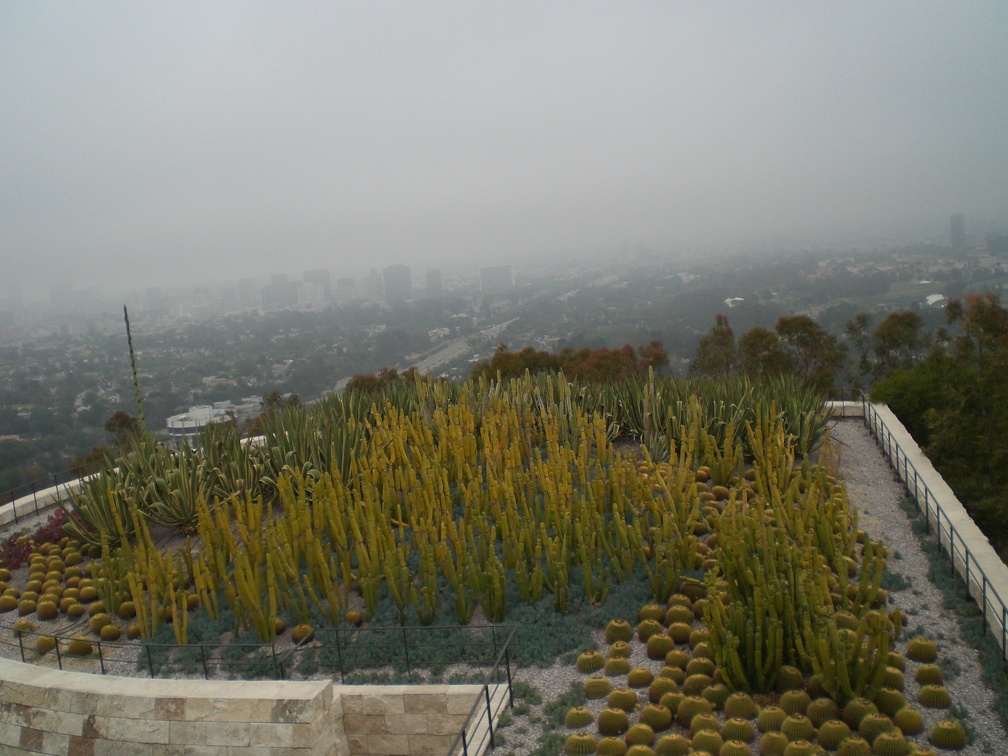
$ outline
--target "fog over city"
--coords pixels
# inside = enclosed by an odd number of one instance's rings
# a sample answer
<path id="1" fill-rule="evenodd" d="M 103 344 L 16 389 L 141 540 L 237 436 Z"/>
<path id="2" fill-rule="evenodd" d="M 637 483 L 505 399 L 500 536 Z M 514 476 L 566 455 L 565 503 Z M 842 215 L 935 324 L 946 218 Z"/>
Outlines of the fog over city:
<path id="1" fill-rule="evenodd" d="M 82 286 L 162 286 L 323 267 L 333 270 L 407 263 L 413 266 L 612 254 L 639 245 L 659 253 L 911 237 L 947 239 L 950 213 L 964 212 L 975 231 L 1000 230 L 1008 208 L 1008 6 L 1004 2 L 791 4 L 702 3 L 72 3 L 4 2 L 0 7 L 0 252 L 5 279 L 43 297 L 54 279 Z"/>

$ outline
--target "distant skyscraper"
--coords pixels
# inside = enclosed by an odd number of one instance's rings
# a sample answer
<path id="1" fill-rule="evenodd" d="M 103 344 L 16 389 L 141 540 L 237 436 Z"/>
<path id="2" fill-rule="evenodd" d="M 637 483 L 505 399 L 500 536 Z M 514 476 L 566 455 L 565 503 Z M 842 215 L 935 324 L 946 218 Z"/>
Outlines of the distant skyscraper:
<path id="1" fill-rule="evenodd" d="M 365 280 L 364 287 L 364 295 L 366 299 L 373 300 L 377 300 L 383 298 L 383 289 L 382 276 L 377 269 L 372 268 Z"/>
<path id="2" fill-rule="evenodd" d="M 956 213 L 951 216 L 950 224 L 951 238 L 951 245 L 953 249 L 958 250 L 965 249 L 966 245 L 965 222 L 963 213 Z"/>
<path id="3" fill-rule="evenodd" d="M 497 266 L 480 267 L 480 290 L 483 292 L 498 292 L 507 290 L 514 287 L 514 279 L 513 270 L 511 265 L 497 265 Z"/>
<path id="4" fill-rule="evenodd" d="M 384 287 L 385 300 L 387 304 L 403 302 L 410 298 L 412 290 L 410 268 L 406 265 L 391 265 L 383 269 L 382 276 Z"/>
<path id="5" fill-rule="evenodd" d="M 434 268 L 428 270 L 426 275 L 427 289 L 426 293 L 428 297 L 440 297 L 443 291 L 442 282 L 441 268 Z"/>
<path id="6" fill-rule="evenodd" d="M 333 296 L 335 303 L 344 303 L 352 301 L 355 295 L 355 279 L 352 277 L 341 277 L 336 279 L 336 284 Z"/>
<path id="7" fill-rule="evenodd" d="M 329 302 L 332 298 L 332 289 L 329 269 L 314 269 L 312 270 L 307 270 L 303 272 L 303 281 L 307 284 L 315 284 L 320 288 L 322 300 L 322 303 Z"/>
<path id="8" fill-rule="evenodd" d="M 238 283 L 238 297 L 240 305 L 244 307 L 258 307 L 260 304 L 260 291 L 254 279 L 248 278 L 243 278 Z"/>

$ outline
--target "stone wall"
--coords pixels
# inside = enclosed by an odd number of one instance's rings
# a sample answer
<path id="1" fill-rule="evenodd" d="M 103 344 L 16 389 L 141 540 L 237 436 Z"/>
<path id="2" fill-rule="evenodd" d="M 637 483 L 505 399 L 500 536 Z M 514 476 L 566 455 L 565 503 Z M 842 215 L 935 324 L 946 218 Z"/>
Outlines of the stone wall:
<path id="1" fill-rule="evenodd" d="M 105 754 L 127 754 L 131 756 L 180 755 L 307 756 L 349 753 L 343 732 L 341 703 L 329 681 L 292 682 L 284 681 L 248 682 L 139 679 L 66 672 L 0 659 L 0 751 L 6 754 L 55 754 L 73 756 L 101 756 Z"/>
<path id="2" fill-rule="evenodd" d="M 481 685 L 432 685 L 426 686 L 404 685 L 335 686 L 342 705 L 343 725 L 351 754 L 365 756 L 394 755 L 445 755 L 464 723 L 482 689 Z"/>
<path id="3" fill-rule="evenodd" d="M 333 685 L 331 681 L 219 681 L 128 678 L 61 671 L 0 658 L 0 752 L 7 754 L 53 754 L 72 756 L 100 756 L 113 753 L 134 756 L 312 756 L 320 754 L 343 756 L 446 754 L 483 688 L 478 685 L 407 686 L 403 685 Z"/>

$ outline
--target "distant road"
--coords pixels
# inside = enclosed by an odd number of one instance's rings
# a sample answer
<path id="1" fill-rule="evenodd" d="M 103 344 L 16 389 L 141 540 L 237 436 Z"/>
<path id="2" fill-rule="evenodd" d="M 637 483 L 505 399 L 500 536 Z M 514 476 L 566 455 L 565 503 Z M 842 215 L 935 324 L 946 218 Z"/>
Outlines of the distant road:
<path id="1" fill-rule="evenodd" d="M 437 374 L 437 368 L 458 359 L 474 348 L 471 340 L 477 343 L 495 339 L 514 319 L 496 324 L 485 327 L 475 334 L 469 336 L 456 339 L 444 345 L 434 352 L 425 356 L 418 361 L 400 363 L 396 370 L 402 371 L 414 366 L 422 374 Z M 347 377 L 340 380 L 335 386 L 335 390 L 339 392 L 343 390 L 351 378 Z"/>

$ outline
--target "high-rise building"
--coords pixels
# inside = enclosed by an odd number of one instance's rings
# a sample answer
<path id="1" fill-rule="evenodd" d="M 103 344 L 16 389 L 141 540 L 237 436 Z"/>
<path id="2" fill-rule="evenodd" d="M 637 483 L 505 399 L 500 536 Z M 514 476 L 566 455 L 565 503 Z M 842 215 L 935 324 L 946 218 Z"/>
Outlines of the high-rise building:
<path id="1" fill-rule="evenodd" d="M 364 297 L 369 300 L 380 300 L 383 296 L 383 281 L 382 276 L 375 267 L 369 271 L 364 283 Z"/>
<path id="2" fill-rule="evenodd" d="M 321 292 L 322 303 L 329 302 L 332 298 L 332 290 L 330 272 L 328 269 L 311 269 L 303 272 L 303 281 L 307 284 L 314 284 L 318 286 Z"/>
<path id="3" fill-rule="evenodd" d="M 356 287 L 355 279 L 352 277 L 338 277 L 336 281 L 333 297 L 336 303 L 346 303 L 352 301 L 355 295 Z"/>
<path id="4" fill-rule="evenodd" d="M 382 272 L 382 277 L 384 288 L 384 297 L 387 304 L 403 302 L 410 298 L 412 291 L 410 268 L 406 265 L 400 264 L 386 267 Z"/>
<path id="5" fill-rule="evenodd" d="M 426 276 L 426 296 L 432 298 L 440 297 L 443 291 L 441 268 L 428 269 Z"/>
<path id="6" fill-rule="evenodd" d="M 480 267 L 480 288 L 481 292 L 498 292 L 507 290 L 514 287 L 514 279 L 513 270 L 511 265 L 495 265 L 497 266 Z"/>
<path id="7" fill-rule="evenodd" d="M 955 250 L 963 250 L 966 246 L 966 239 L 964 215 L 961 213 L 956 213 L 951 216 L 950 225 L 951 246 Z"/>

